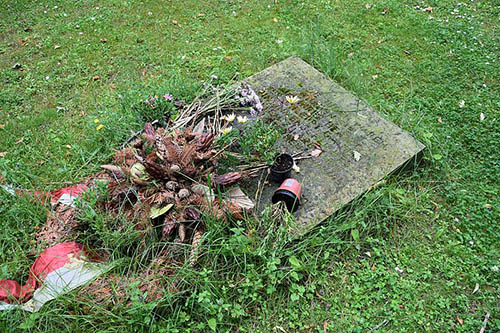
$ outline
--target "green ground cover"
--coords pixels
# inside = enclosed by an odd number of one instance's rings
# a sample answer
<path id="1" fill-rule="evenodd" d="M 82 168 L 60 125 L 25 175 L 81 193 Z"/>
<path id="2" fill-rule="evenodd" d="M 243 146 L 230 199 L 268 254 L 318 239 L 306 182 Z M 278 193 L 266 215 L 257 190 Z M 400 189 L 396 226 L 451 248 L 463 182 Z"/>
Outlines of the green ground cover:
<path id="1" fill-rule="evenodd" d="M 216 1 L 0 1 L 0 172 L 7 183 L 30 189 L 53 189 L 61 186 L 54 182 L 76 181 L 97 171 L 130 132 L 143 127 L 143 119 L 130 105 L 152 94 L 168 93 L 187 100 L 194 96 L 203 81 L 216 74 L 225 83 L 238 72 L 241 79 L 291 55 L 301 56 L 428 146 L 421 165 L 413 172 L 391 177 L 351 205 L 349 209 L 297 241 L 288 241 L 284 230 L 268 217 L 259 222 L 274 232 L 267 237 L 256 237 L 247 231 L 257 227 L 250 221 L 230 230 L 213 222 L 206 235 L 200 269 L 178 272 L 192 292 L 151 304 L 140 303 L 138 296 L 132 307 L 119 306 L 111 309 L 67 295 L 47 305 L 40 313 L 0 312 L 0 326 L 5 330 L 90 331 L 175 330 L 308 331 L 479 331 L 487 311 L 491 314 L 486 331 L 500 331 L 500 184 L 500 100 L 499 25 L 500 9 L 495 1 L 375 1 Z M 45 208 L 0 191 L 0 279 L 26 279 L 32 259 L 25 254 L 38 251 L 32 237 L 45 220 Z M 121 255 L 130 263 L 115 269 L 132 274 L 138 255 Z M 105 127 L 97 131 L 95 118 Z"/>

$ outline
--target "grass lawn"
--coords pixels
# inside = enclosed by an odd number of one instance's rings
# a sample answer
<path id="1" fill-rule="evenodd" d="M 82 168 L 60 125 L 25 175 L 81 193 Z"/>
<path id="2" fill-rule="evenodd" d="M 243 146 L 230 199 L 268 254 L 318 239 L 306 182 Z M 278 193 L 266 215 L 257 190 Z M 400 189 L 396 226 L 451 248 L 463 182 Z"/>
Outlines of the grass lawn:
<path id="1" fill-rule="evenodd" d="M 208 331 L 313 331 L 478 332 L 488 311 L 491 315 L 485 332 L 500 332 L 500 61 L 500 8 L 495 1 L 410 0 L 350 1 L 326 0 L 260 0 L 152 1 L 110 0 L 16 1 L 0 0 L 0 171 L 6 183 L 25 188 L 51 190 L 61 186 L 57 182 L 76 181 L 95 172 L 110 159 L 114 148 L 145 123 L 131 105 L 148 96 L 167 92 L 190 101 L 204 81 L 216 74 L 221 82 L 228 82 L 237 72 L 242 79 L 294 54 L 301 57 L 362 99 L 427 146 L 422 163 L 414 171 L 389 178 L 358 200 L 342 215 L 331 219 L 298 241 L 288 241 L 285 233 L 261 240 L 247 232 L 248 224 L 228 230 L 215 224 L 207 232 L 200 269 L 178 272 L 190 291 L 144 305 L 137 296 L 131 306 L 119 304 L 111 308 L 69 294 L 46 305 L 38 314 L 12 311 L 0 312 L 1 331 L 29 329 L 35 331 Z M 12 197 L 0 189 L 0 279 L 14 279 L 24 282 L 33 259 L 26 254 L 39 251 L 34 242 L 34 233 L 45 223 L 46 208 L 23 199 Z M 134 275 L 141 255 L 124 253 L 115 254 L 125 262 L 114 271 Z M 272 219 L 262 220 L 275 230 Z M 105 126 L 97 131 L 94 120 Z"/>

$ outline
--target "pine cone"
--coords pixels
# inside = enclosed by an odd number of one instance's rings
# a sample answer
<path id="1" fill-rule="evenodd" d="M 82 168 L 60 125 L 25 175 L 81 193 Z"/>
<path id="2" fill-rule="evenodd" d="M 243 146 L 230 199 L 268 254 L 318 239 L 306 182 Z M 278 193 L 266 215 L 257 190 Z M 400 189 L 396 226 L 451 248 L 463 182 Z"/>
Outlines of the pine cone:
<path id="1" fill-rule="evenodd" d="M 186 238 L 186 227 L 185 225 L 181 223 L 179 226 L 178 230 L 178 234 L 179 236 L 180 242 L 184 242 Z"/>
<path id="2" fill-rule="evenodd" d="M 177 226 L 177 224 L 175 220 L 171 219 L 165 219 L 165 221 L 162 230 L 162 240 L 165 240 L 172 236 Z"/>
<path id="3" fill-rule="evenodd" d="M 168 160 L 168 155 L 167 148 L 163 141 L 163 137 L 159 135 L 156 135 L 155 140 L 155 144 L 157 151 L 159 157 L 163 160 Z"/>
<path id="4" fill-rule="evenodd" d="M 144 138 L 151 144 L 155 144 L 156 134 L 156 132 L 151 123 L 147 122 L 145 125 L 144 131 L 143 134 Z"/>
<path id="5" fill-rule="evenodd" d="M 211 133 L 204 133 L 206 134 L 202 134 L 198 140 L 197 145 L 198 146 L 197 149 L 199 151 L 206 151 L 210 149 L 213 143 L 214 139 L 214 135 Z"/>
<path id="6" fill-rule="evenodd" d="M 198 260 L 199 256 L 200 247 L 202 240 L 203 233 L 201 230 L 197 229 L 194 233 L 192 243 L 192 248 L 188 259 L 190 267 L 194 267 L 196 264 Z"/>
<path id="7" fill-rule="evenodd" d="M 228 172 L 228 173 L 218 176 L 215 179 L 215 184 L 218 185 L 223 186 L 227 186 L 232 185 L 239 181 L 242 177 L 242 174 L 239 172 Z"/>
<path id="8" fill-rule="evenodd" d="M 196 221 L 200 219 L 201 218 L 201 214 L 198 210 L 193 207 L 189 207 L 184 210 L 184 217 L 185 221 Z"/>
<path id="9" fill-rule="evenodd" d="M 162 166 L 155 162 L 155 161 L 157 157 L 156 153 L 152 152 L 154 153 L 149 154 L 144 161 L 144 165 L 146 170 L 153 178 L 158 179 L 160 180 L 165 178 L 166 176 L 166 172 Z"/>

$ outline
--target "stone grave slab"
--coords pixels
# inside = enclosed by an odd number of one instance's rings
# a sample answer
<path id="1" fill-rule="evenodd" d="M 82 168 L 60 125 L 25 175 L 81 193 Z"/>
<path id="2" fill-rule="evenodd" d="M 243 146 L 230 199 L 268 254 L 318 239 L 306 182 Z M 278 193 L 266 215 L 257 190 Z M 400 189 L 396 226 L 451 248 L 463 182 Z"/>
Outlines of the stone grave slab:
<path id="1" fill-rule="evenodd" d="M 292 172 L 292 176 L 300 181 L 303 186 L 302 204 L 295 214 L 297 224 L 291 232 L 295 234 L 302 234 L 328 217 L 379 182 L 383 178 L 409 163 L 415 163 L 425 146 L 391 122 L 385 119 L 365 103 L 299 58 L 291 57 L 264 70 L 244 80 L 257 92 L 261 99 L 264 109 L 261 115 L 262 119 L 273 123 L 286 133 L 281 144 L 289 153 L 304 151 L 306 155 L 314 149 L 314 143 L 320 143 L 323 153 L 318 157 L 299 161 L 300 173 Z M 271 197 L 278 184 L 264 182 L 266 175 L 262 174 L 249 189 L 257 205 L 258 212 L 271 203 Z M 292 105 L 286 101 L 286 96 L 298 96 L 299 102 Z"/>

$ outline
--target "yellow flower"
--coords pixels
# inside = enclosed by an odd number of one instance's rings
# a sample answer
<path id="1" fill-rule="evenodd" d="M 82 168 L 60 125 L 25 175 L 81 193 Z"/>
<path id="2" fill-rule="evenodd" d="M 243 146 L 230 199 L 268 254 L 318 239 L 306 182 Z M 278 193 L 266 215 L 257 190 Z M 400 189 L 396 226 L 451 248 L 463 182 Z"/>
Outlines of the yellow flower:
<path id="1" fill-rule="evenodd" d="M 300 99 L 296 96 L 286 96 L 286 100 L 291 104 L 294 104 L 300 101 Z"/>
<path id="2" fill-rule="evenodd" d="M 237 119 L 239 123 L 244 123 L 248 121 L 248 118 L 245 116 L 238 116 Z"/>
<path id="3" fill-rule="evenodd" d="M 96 129 L 97 130 L 101 130 L 104 126 L 101 124 L 97 126 Z"/>
<path id="4" fill-rule="evenodd" d="M 233 112 L 232 114 L 221 117 L 223 119 L 229 122 L 230 122 L 234 121 L 235 117 L 235 115 Z"/>
<path id="5" fill-rule="evenodd" d="M 99 121 L 99 119 L 94 119 L 94 123 L 96 123 L 96 125 Z"/>
<path id="6" fill-rule="evenodd" d="M 232 131 L 232 127 L 230 125 L 229 127 L 222 129 L 221 128 L 221 133 L 225 135 L 226 134 L 227 134 Z"/>

